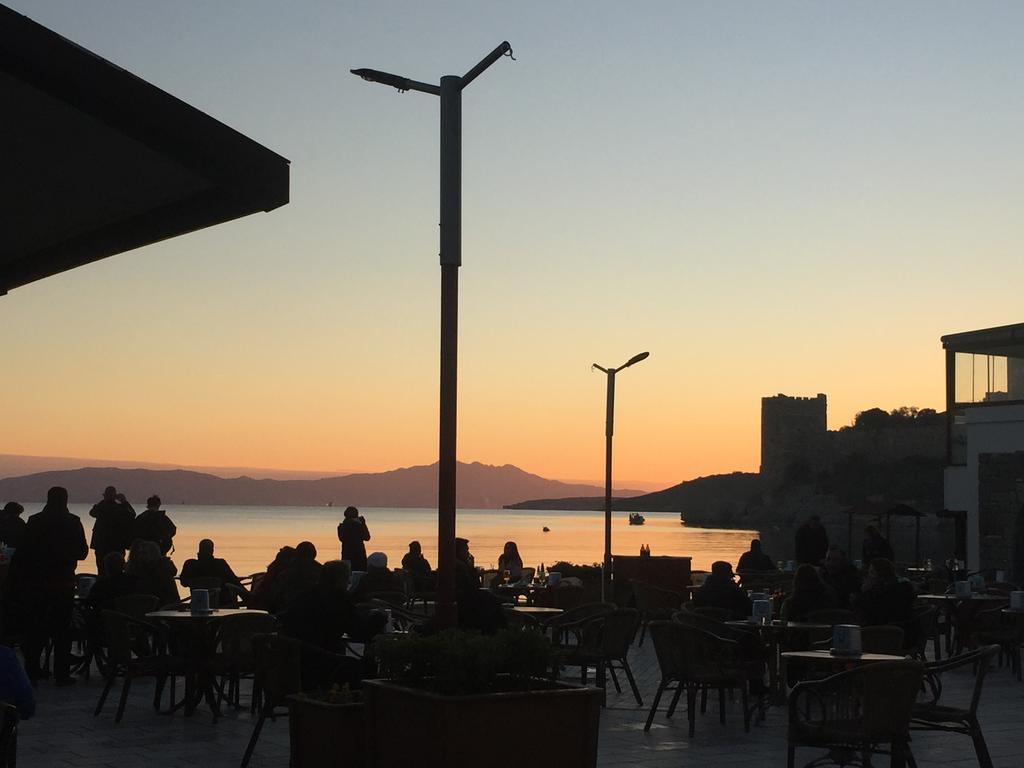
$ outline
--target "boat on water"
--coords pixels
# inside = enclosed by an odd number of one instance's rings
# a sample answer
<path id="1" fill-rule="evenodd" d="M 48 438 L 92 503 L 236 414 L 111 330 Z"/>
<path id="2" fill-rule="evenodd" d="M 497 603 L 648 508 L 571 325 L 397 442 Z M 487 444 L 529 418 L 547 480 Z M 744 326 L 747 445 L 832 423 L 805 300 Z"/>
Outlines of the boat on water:
<path id="1" fill-rule="evenodd" d="M 645 523 L 645 519 L 643 515 L 637 512 L 634 512 L 629 514 L 629 525 L 642 525 Z"/>

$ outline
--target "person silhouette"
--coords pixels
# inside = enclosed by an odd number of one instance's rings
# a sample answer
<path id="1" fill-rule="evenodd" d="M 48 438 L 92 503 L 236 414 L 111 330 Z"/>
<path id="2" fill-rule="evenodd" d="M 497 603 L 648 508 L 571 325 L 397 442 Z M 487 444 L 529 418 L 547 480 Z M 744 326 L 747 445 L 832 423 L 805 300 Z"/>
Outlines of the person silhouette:
<path id="1" fill-rule="evenodd" d="M 4 545 L 15 549 L 19 546 L 23 536 L 26 524 L 21 516 L 25 508 L 19 503 L 11 501 L 5 504 L 0 514 L 0 541 Z"/>
<path id="2" fill-rule="evenodd" d="M 135 518 L 133 526 L 133 539 L 141 539 L 157 543 L 161 550 L 161 554 L 166 555 L 173 549 L 173 538 L 177 532 L 176 526 L 161 508 L 161 498 L 157 495 L 152 495 L 147 500 L 147 508 Z"/>
<path id="3" fill-rule="evenodd" d="M 18 573 L 18 584 L 28 591 L 26 633 L 23 649 L 27 674 L 33 681 L 43 676 L 40 661 L 40 656 L 48 640 L 53 642 L 53 668 L 55 683 L 60 686 L 75 683 L 70 674 L 71 630 L 77 563 L 87 557 L 89 550 L 80 518 L 67 510 L 68 492 L 64 487 L 51 487 L 48 492 L 46 504 L 41 511 L 28 519 L 22 544 L 13 555 L 12 566 Z"/>
<path id="4" fill-rule="evenodd" d="M 89 515 L 95 519 L 89 548 L 95 551 L 98 575 L 103 575 L 103 560 L 107 553 L 117 550 L 123 554 L 129 549 L 133 540 L 133 526 L 136 515 L 135 511 L 123 493 L 118 493 L 114 486 L 108 486 L 104 491 L 102 500 L 91 508 Z"/>
<path id="5" fill-rule="evenodd" d="M 360 516 L 357 508 L 349 505 L 344 512 L 344 519 L 338 526 L 337 532 L 338 538 L 342 545 L 341 552 L 341 559 L 349 562 L 353 571 L 367 571 L 367 556 L 364 542 L 369 541 L 371 537 L 364 517 Z"/>

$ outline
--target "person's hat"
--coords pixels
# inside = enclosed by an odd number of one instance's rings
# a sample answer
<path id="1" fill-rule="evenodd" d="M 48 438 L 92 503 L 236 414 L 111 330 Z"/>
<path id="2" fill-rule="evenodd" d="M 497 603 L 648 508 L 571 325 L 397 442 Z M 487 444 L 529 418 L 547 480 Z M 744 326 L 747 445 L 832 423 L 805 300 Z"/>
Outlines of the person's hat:
<path id="1" fill-rule="evenodd" d="M 24 507 L 20 504 L 12 501 L 13 502 L 8 502 L 3 506 L 2 512 L 6 514 L 8 513 L 12 514 L 19 515 L 24 511 Z"/>
<path id="2" fill-rule="evenodd" d="M 386 554 L 382 552 L 373 552 L 368 556 L 367 561 L 368 568 L 386 569 L 388 564 L 388 559 Z"/>

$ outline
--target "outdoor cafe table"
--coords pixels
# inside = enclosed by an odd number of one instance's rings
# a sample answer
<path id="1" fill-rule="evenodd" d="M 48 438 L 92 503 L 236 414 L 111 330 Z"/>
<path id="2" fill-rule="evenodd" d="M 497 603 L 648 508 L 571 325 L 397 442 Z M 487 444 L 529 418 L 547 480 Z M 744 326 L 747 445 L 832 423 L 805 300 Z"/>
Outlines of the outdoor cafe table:
<path id="1" fill-rule="evenodd" d="M 193 612 L 189 610 L 160 610 L 147 613 L 147 618 L 164 622 L 180 639 L 186 668 L 185 683 L 185 694 L 181 702 L 172 703 L 171 712 L 183 707 L 187 717 L 191 715 L 200 702 L 205 700 L 216 718 L 220 715 L 214 678 L 211 669 L 211 663 L 216 652 L 216 624 L 226 617 L 238 615 L 267 615 L 267 611 L 247 609 L 220 608 L 202 612 Z"/>
<path id="2" fill-rule="evenodd" d="M 785 688 L 780 685 L 779 665 L 779 656 L 782 640 L 788 632 L 822 632 L 831 631 L 833 624 L 775 620 L 763 624 L 753 622 L 747 619 L 724 622 L 730 626 L 755 631 L 761 638 L 768 650 L 769 686 L 774 695 L 784 695 Z"/>
<path id="3" fill-rule="evenodd" d="M 542 623 L 544 623 L 563 613 L 563 609 L 551 607 L 535 606 L 523 606 L 518 605 L 512 606 L 508 609 L 519 613 L 530 616 Z"/>

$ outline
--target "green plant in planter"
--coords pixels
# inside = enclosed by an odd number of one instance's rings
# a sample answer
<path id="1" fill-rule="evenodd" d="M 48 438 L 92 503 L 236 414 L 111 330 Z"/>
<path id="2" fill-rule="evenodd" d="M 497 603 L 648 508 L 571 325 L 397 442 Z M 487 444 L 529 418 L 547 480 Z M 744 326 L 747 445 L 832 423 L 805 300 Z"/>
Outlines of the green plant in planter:
<path id="1" fill-rule="evenodd" d="M 458 695 L 527 690 L 546 686 L 538 680 L 546 677 L 553 668 L 559 653 L 547 638 L 537 633 L 507 630 L 490 636 L 454 629 L 428 636 L 388 637 L 380 643 L 377 652 L 382 673 L 391 680 L 447 695 Z"/>

